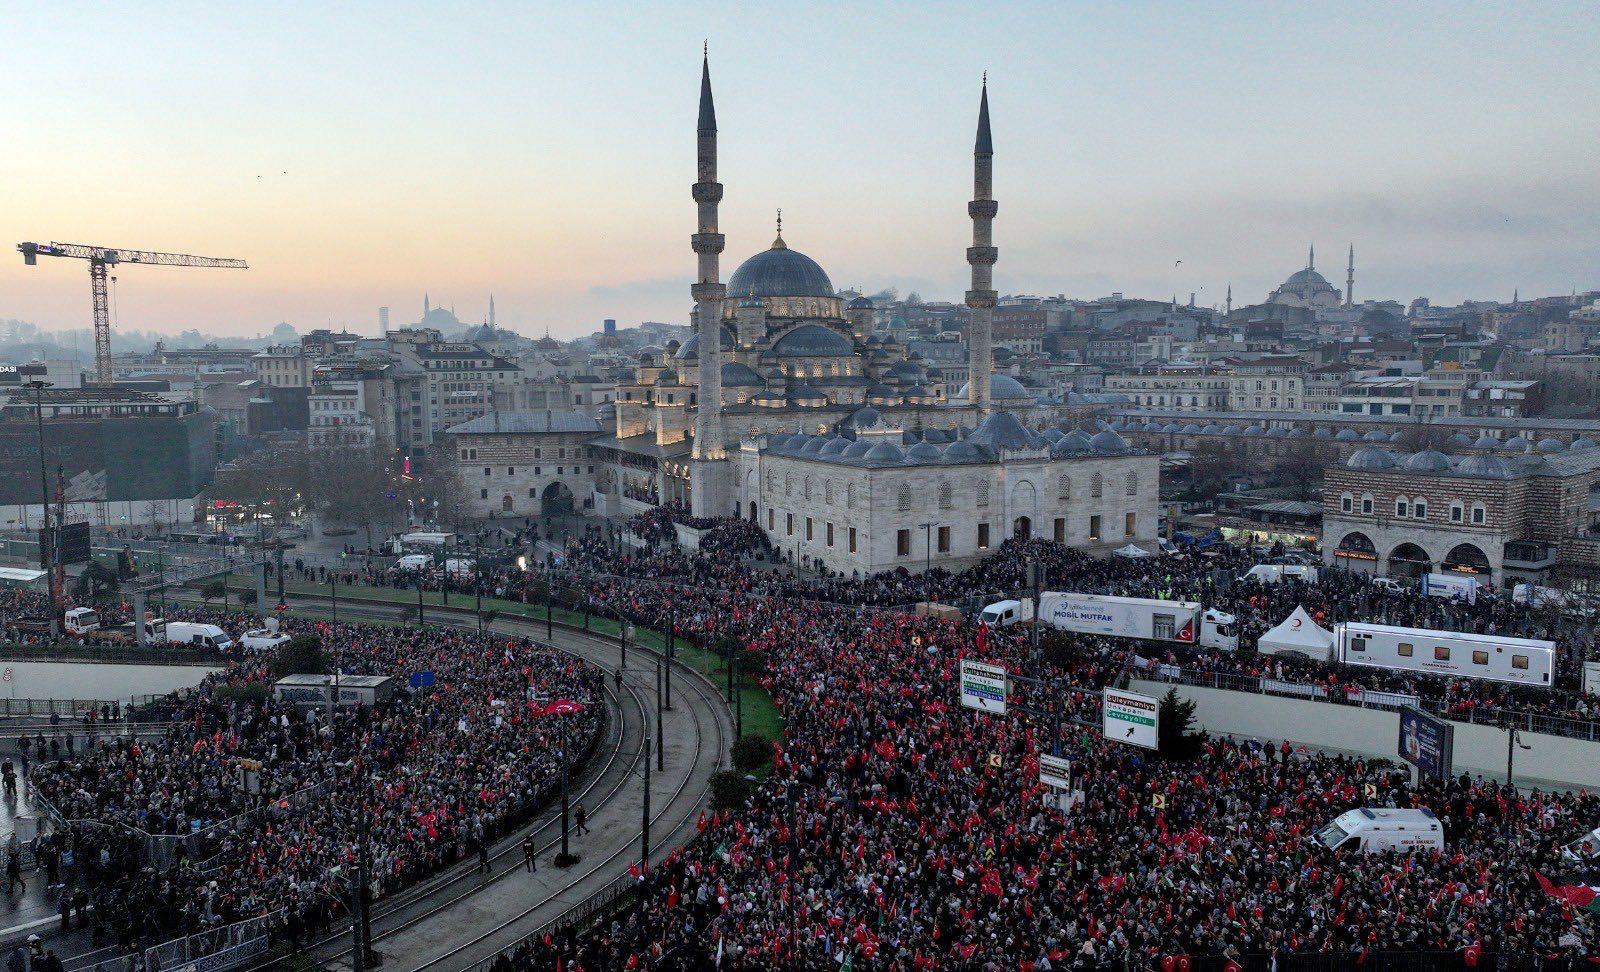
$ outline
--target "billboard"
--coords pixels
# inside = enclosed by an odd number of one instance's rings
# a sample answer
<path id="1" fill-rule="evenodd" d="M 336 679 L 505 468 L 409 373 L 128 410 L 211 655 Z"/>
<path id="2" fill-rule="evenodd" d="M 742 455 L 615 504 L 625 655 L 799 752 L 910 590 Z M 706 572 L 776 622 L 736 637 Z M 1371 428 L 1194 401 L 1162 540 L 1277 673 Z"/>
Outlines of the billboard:
<path id="1" fill-rule="evenodd" d="M 1044 754 L 1039 754 L 1039 776 L 1040 782 L 1055 789 L 1070 790 L 1072 786 L 1072 764 L 1070 759 Z"/>
<path id="2" fill-rule="evenodd" d="M 1453 757 L 1453 724 L 1425 713 L 1414 707 L 1400 709 L 1398 756 L 1417 767 L 1419 774 L 1443 781 L 1451 777 Z"/>
<path id="3" fill-rule="evenodd" d="M 73 522 L 57 528 L 46 529 L 41 527 L 37 532 L 39 544 L 41 568 L 48 569 L 53 566 L 53 536 L 58 534 L 61 538 L 61 553 L 63 565 L 68 565 L 87 562 L 91 555 L 91 545 L 90 526 L 87 522 Z"/>
<path id="4" fill-rule="evenodd" d="M 1007 691 L 1007 673 L 1003 666 L 989 664 L 963 659 L 960 664 L 960 702 L 963 706 L 981 711 L 1002 715 L 1006 713 Z"/>
<path id="5" fill-rule="evenodd" d="M 45 456 L 52 499 L 58 466 L 65 477 L 65 500 L 70 503 L 188 498 L 197 495 L 212 479 L 215 446 L 212 414 L 208 410 L 181 415 L 146 415 L 50 419 L 45 426 Z M 40 498 L 38 432 L 31 416 L 27 421 L 0 421 L 0 505 L 39 504 Z"/>
<path id="6" fill-rule="evenodd" d="M 1106 739 L 1117 741 L 1154 750 L 1159 748 L 1159 701 L 1153 697 L 1108 688 L 1103 691 L 1103 733 Z"/>

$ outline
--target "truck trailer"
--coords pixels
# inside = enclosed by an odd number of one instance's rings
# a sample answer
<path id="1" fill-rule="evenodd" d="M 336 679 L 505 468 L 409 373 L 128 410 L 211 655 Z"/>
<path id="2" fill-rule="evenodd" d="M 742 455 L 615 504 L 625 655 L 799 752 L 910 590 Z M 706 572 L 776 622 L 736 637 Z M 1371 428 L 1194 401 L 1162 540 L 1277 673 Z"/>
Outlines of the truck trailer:
<path id="1" fill-rule="evenodd" d="M 1454 677 L 1476 678 L 1543 688 L 1551 688 L 1556 647 L 1552 641 L 1349 622 L 1334 625 L 1334 659 L 1347 664 L 1391 670 L 1419 672 Z"/>
<path id="2" fill-rule="evenodd" d="M 1215 609 L 1203 610 L 1199 603 L 1066 592 L 1043 592 L 1040 597 L 1039 620 L 1055 628 L 1076 633 L 1182 643 L 1231 650 L 1238 647 L 1238 631 L 1235 617 Z M 1032 600 L 1008 599 L 987 606 L 980 614 L 980 620 L 998 626 L 1034 619 Z"/>

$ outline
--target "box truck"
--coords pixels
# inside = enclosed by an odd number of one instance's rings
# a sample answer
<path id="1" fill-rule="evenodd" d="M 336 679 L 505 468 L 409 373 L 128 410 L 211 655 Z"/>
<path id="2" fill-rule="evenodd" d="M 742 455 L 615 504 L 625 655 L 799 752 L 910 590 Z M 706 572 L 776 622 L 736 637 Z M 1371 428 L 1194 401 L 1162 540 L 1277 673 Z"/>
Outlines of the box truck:
<path id="1" fill-rule="evenodd" d="M 1064 592 L 1044 592 L 1040 598 L 1040 621 L 1057 628 L 1077 633 L 1185 643 L 1228 650 L 1236 649 L 1239 643 L 1235 617 L 1215 609 L 1203 611 L 1199 603 Z M 987 606 L 980 614 L 980 620 L 998 626 L 1033 619 L 1032 600 L 1007 599 Z"/>

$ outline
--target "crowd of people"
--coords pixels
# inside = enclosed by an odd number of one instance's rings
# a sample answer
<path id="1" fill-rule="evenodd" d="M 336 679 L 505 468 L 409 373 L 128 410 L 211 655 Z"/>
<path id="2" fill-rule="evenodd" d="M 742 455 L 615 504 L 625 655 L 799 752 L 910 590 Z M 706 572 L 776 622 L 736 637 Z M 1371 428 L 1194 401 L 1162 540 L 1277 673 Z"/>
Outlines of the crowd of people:
<path id="1" fill-rule="evenodd" d="M 715 644 L 732 639 L 763 665 L 761 679 L 787 720 L 773 769 L 748 805 L 703 816 L 698 838 L 642 879 L 640 905 L 589 931 L 551 932 L 500 958 L 496 972 L 536 969 L 726 968 L 1023 969 L 1113 968 L 1358 966 L 1386 952 L 1406 952 L 1451 968 L 1495 961 L 1506 967 L 1578 961 L 1599 943 L 1592 920 L 1542 892 L 1535 875 L 1560 869 L 1559 847 L 1600 823 L 1600 796 L 1519 790 L 1468 776 L 1414 785 L 1393 764 L 1295 749 L 1269 741 L 1205 740 L 1194 760 L 1172 760 L 1102 740 L 1093 704 L 1068 707 L 1062 733 L 1029 718 L 981 716 L 957 706 L 957 659 L 975 653 L 1050 676 L 1059 690 L 1088 699 L 1121 671 L 1103 643 L 1073 637 L 1042 659 L 1031 659 L 1023 636 L 1000 630 L 977 638 L 964 622 L 781 596 L 783 583 L 723 558 L 663 549 L 631 563 L 603 560 L 612 576 L 589 581 L 589 606 Z M 1349 857 L 1310 839 L 1341 812 L 1365 805 L 1430 808 L 1445 827 L 1445 848 Z M 1073 761 L 1076 791 L 1069 811 L 1045 800 L 1036 754 L 1056 749 Z M 1081 586 L 1132 584 L 1128 566 L 1106 568 L 1122 576 L 1073 576 L 1076 558 L 1058 553 L 1059 576 Z M 1019 580 L 1015 558 L 982 568 L 996 586 Z M 1281 606 L 1259 590 L 1250 594 L 1263 616 Z M 1172 580 L 1171 594 L 1202 593 L 1193 582 Z"/>
<path id="2" fill-rule="evenodd" d="M 278 913 L 294 940 L 324 927 L 342 910 L 339 872 L 354 865 L 358 830 L 367 834 L 369 888 L 381 898 L 487 846 L 527 819 L 559 779 L 562 762 L 576 763 L 589 750 L 603 722 L 603 674 L 574 657 L 527 640 L 439 627 L 405 627 L 285 620 L 285 633 L 313 637 L 321 654 L 346 675 L 393 675 L 403 686 L 412 673 L 432 672 L 431 688 L 398 691 L 390 701 L 335 708 L 279 703 L 271 695 L 276 652 L 243 655 L 197 688 L 159 701 L 167 727 L 160 735 L 101 735 L 72 752 L 36 753 L 26 777 L 34 799 L 50 806 L 59 829 L 42 845 L 56 860 L 74 861 L 62 884 L 106 904 L 93 910 L 98 931 L 125 946 L 216 927 L 255 915 Z M 210 612 L 207 617 L 238 634 L 249 619 Z M 576 703 L 570 715 L 547 712 L 557 699 Z M 13 597 L 4 607 L 26 608 L 27 596 Z"/>

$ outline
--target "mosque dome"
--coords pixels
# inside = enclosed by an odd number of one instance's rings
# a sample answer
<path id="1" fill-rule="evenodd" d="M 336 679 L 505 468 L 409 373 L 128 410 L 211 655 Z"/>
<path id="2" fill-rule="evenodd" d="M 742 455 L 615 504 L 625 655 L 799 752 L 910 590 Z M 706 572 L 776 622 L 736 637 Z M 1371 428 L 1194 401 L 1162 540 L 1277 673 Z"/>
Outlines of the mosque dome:
<path id="1" fill-rule="evenodd" d="M 879 421 L 881 414 L 877 409 L 869 405 L 861 408 L 852 413 L 845 421 L 846 426 L 852 428 L 868 428 L 874 425 Z"/>
<path id="2" fill-rule="evenodd" d="M 936 463 L 941 461 L 943 457 L 943 450 L 937 445 L 931 442 L 923 441 L 912 446 L 906 451 L 907 458 L 921 463 Z"/>
<path id="3" fill-rule="evenodd" d="M 836 291 L 824 270 L 812 259 L 798 251 L 788 248 L 780 236 L 770 248 L 747 259 L 734 272 L 727 282 L 727 292 L 731 294 L 752 295 L 759 298 L 778 297 L 833 297 Z"/>
<path id="4" fill-rule="evenodd" d="M 724 387 L 747 387 L 764 385 L 764 381 L 759 374 L 747 365 L 739 362 L 730 362 L 721 365 L 721 382 Z"/>
<path id="5" fill-rule="evenodd" d="M 1390 438 L 1388 434 L 1380 430 L 1371 430 L 1362 437 L 1364 441 L 1376 443 L 1389 442 Z"/>
<path id="6" fill-rule="evenodd" d="M 1503 443 L 1502 448 L 1507 451 L 1523 452 L 1530 446 L 1528 440 L 1521 435 L 1517 435 Z"/>
<path id="7" fill-rule="evenodd" d="M 1351 442 L 1358 441 L 1359 437 L 1355 430 L 1350 428 L 1343 428 L 1334 437 L 1336 441 L 1345 442 Z"/>
<path id="8" fill-rule="evenodd" d="M 1389 452 L 1373 447 L 1364 447 L 1351 455 L 1345 464 L 1347 468 L 1362 470 L 1383 470 L 1392 468 L 1394 464 L 1394 456 Z"/>
<path id="9" fill-rule="evenodd" d="M 1564 451 L 1568 448 L 1565 443 L 1558 439 L 1552 438 L 1543 438 L 1536 445 L 1536 449 L 1542 453 L 1555 453 Z"/>
<path id="10" fill-rule="evenodd" d="M 797 404 L 812 405 L 826 405 L 828 396 L 808 385 L 802 385 L 790 392 L 789 399 Z"/>
<path id="11" fill-rule="evenodd" d="M 983 455 L 976 446 L 964 440 L 958 440 L 946 446 L 943 451 L 943 457 L 946 462 L 972 462 L 981 460 Z"/>
<path id="12" fill-rule="evenodd" d="M 700 341 L 700 334 L 696 332 L 676 350 L 673 356 L 678 360 L 689 360 L 698 358 L 698 349 Z M 721 351 L 732 351 L 735 345 L 733 333 L 725 326 L 721 328 Z"/>
<path id="13" fill-rule="evenodd" d="M 1502 458 L 1484 454 L 1473 454 L 1461 458 L 1455 465 L 1453 470 L 1457 475 L 1484 478 L 1504 479 L 1511 478 L 1513 474 L 1511 469 Z"/>
<path id="14" fill-rule="evenodd" d="M 850 301 L 848 305 L 850 309 L 872 309 L 874 305 L 870 299 L 864 296 L 857 296 Z"/>
<path id="15" fill-rule="evenodd" d="M 840 454 L 846 458 L 854 458 L 862 456 L 869 451 L 873 447 L 871 443 L 863 440 L 857 440 L 850 445 Z"/>
<path id="16" fill-rule="evenodd" d="M 1418 452 L 1406 458 L 1400 466 L 1407 472 L 1426 474 L 1431 474 L 1447 472 L 1452 468 L 1449 457 L 1439 451 L 1430 449 Z"/>
<path id="17" fill-rule="evenodd" d="M 1584 449 L 1591 449 L 1596 447 L 1595 440 L 1585 437 L 1580 437 L 1572 442 L 1569 448 L 1573 450 Z"/>
<path id="18" fill-rule="evenodd" d="M 1499 448 L 1500 443 L 1494 437 L 1485 434 L 1473 443 L 1473 448 L 1479 449 L 1490 450 Z"/>
<path id="19" fill-rule="evenodd" d="M 1030 431 L 1012 414 L 1002 411 L 990 414 L 968 438 L 972 443 L 998 449 L 1003 448 L 1011 449 L 1038 448 L 1041 443 L 1039 437 Z"/>
<path id="20" fill-rule="evenodd" d="M 829 439 L 821 449 L 818 454 L 825 456 L 835 456 L 841 454 L 852 444 L 852 440 L 840 436 Z"/>
<path id="21" fill-rule="evenodd" d="M 788 332 L 778 339 L 772 347 L 772 353 L 779 357 L 823 357 L 852 355 L 854 350 L 851 340 L 836 332 L 819 324 L 804 324 Z"/>
<path id="22" fill-rule="evenodd" d="M 863 460 L 870 462 L 891 463 L 897 463 L 905 461 L 905 454 L 899 447 L 887 441 L 883 441 L 872 445 L 862 456 Z"/>
<path id="23" fill-rule="evenodd" d="M 992 374 L 990 380 L 990 399 L 996 401 L 1009 400 L 1028 400 L 1032 397 L 1021 384 L 1013 377 L 1001 374 Z M 970 383 L 962 386 L 955 397 L 959 401 L 965 402 L 970 392 Z"/>
<path id="24" fill-rule="evenodd" d="M 1103 454 L 1113 454 L 1130 452 L 1130 448 L 1126 440 L 1118 432 L 1108 429 L 1093 436 L 1090 441 L 1095 452 Z"/>

